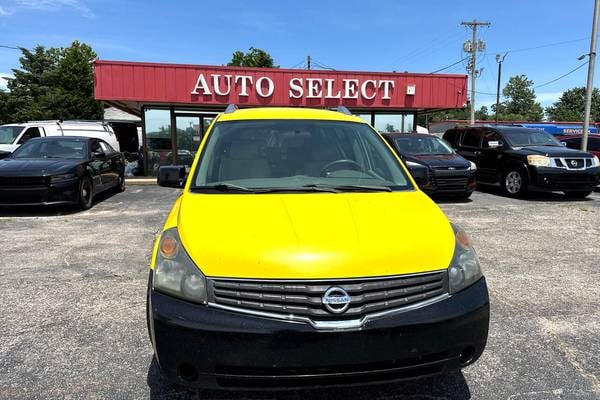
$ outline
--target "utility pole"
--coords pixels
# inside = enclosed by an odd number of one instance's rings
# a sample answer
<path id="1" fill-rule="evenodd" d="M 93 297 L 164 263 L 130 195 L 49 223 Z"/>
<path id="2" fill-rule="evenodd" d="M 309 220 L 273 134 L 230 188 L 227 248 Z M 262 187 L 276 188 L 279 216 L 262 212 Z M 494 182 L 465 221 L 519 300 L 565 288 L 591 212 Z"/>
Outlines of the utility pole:
<path id="1" fill-rule="evenodd" d="M 581 148 L 583 151 L 587 151 L 588 138 L 588 134 L 591 106 L 591 102 L 593 90 L 593 82 L 595 63 L 598 17 L 600 6 L 600 0 L 595 0 L 593 19 L 591 40 L 590 45 L 590 51 L 587 55 L 589 56 L 587 84 L 585 99 L 585 106 L 584 117 L 583 134 Z"/>
<path id="2" fill-rule="evenodd" d="M 471 97 L 470 102 L 471 106 L 470 119 L 470 124 L 474 126 L 475 120 L 475 81 L 477 76 L 481 71 L 476 69 L 476 52 L 485 50 L 485 44 L 482 40 L 477 41 L 477 30 L 479 26 L 489 26 L 492 24 L 488 22 L 479 22 L 474 20 L 470 22 L 461 22 L 461 25 L 469 27 L 472 31 L 472 41 L 465 42 L 463 46 L 464 51 L 471 54 L 471 59 L 467 66 L 467 69 L 471 75 Z"/>
<path id="3" fill-rule="evenodd" d="M 311 57 L 309 54 L 307 57 L 307 69 L 310 70 L 311 70 Z"/>
<path id="4" fill-rule="evenodd" d="M 498 71 L 497 88 L 496 99 L 495 118 L 495 122 L 498 123 L 498 114 L 500 93 L 501 77 L 501 73 L 502 63 L 508 53 L 507 51 L 501 58 L 501 54 L 496 54 L 496 61 L 498 64 Z"/>

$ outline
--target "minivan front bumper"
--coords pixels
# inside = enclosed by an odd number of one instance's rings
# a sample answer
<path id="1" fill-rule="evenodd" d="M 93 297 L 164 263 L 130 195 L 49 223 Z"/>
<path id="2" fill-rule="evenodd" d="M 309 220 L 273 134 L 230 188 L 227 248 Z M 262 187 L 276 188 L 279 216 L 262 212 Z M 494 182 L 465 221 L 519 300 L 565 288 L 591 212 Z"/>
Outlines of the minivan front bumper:
<path id="1" fill-rule="evenodd" d="M 421 308 L 368 321 L 360 328 L 348 330 L 319 330 L 307 323 L 262 317 L 190 303 L 155 291 L 149 285 L 148 306 L 148 327 L 160 370 L 168 379 L 190 385 L 207 388 L 248 389 L 270 389 L 361 384 L 408 379 L 456 370 L 472 363 L 480 357 L 486 345 L 489 320 L 489 303 L 486 282 L 483 278 L 474 285 L 445 299 Z"/>

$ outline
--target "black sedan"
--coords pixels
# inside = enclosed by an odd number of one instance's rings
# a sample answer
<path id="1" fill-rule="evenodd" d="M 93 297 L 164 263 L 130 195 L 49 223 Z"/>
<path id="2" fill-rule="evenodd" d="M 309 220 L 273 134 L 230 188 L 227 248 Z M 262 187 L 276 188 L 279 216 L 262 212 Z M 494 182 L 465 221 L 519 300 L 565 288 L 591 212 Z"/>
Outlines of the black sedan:
<path id="1" fill-rule="evenodd" d="M 109 189 L 120 191 L 125 190 L 124 171 L 124 156 L 101 139 L 85 137 L 68 137 L 60 136 L 31 139 L 16 150 L 8 157 L 0 160 L 0 206 L 68 204 L 77 204 L 83 209 L 90 209 L 94 195 Z"/>
<path id="2" fill-rule="evenodd" d="M 384 133 L 383 137 L 387 140 L 410 170 L 427 168 L 429 178 L 426 183 L 419 184 L 420 188 L 429 195 L 450 195 L 467 199 L 471 195 L 476 185 L 475 175 L 477 170 L 475 164 L 458 155 L 445 141 L 433 135 L 426 134 Z"/>

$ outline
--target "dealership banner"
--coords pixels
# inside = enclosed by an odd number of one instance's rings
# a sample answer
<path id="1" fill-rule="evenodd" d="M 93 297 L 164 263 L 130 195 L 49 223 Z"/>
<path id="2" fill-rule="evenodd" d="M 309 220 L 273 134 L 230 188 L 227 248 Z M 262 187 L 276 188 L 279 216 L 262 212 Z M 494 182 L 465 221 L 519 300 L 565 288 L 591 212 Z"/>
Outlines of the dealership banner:
<path id="1" fill-rule="evenodd" d="M 335 71 L 232 67 L 128 62 L 99 60 L 94 63 L 95 89 L 95 98 L 99 100 L 161 104 L 223 105 L 232 103 L 244 106 L 291 106 L 334 107 L 340 105 L 362 109 L 437 109 L 465 107 L 467 98 L 467 75 Z"/>

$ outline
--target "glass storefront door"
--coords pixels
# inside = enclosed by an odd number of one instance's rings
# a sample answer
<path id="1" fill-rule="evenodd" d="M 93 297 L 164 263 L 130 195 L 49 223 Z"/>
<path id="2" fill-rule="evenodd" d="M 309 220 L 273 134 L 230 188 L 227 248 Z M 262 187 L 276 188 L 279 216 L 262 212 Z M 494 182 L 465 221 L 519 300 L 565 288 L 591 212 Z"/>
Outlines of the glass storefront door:
<path id="1" fill-rule="evenodd" d="M 179 165 L 185 165 L 189 167 L 192 163 L 201 141 L 210 123 L 214 117 L 213 115 L 195 114 L 187 114 L 175 113 L 176 129 L 176 136 L 177 158 L 174 162 Z"/>

